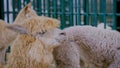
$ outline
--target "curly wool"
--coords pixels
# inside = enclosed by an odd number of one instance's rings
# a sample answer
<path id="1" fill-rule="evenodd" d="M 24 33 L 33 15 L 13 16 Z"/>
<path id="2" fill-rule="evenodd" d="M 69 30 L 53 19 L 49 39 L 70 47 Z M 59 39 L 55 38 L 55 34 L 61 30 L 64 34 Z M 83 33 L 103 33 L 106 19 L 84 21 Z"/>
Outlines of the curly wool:
<path id="1" fill-rule="evenodd" d="M 53 52 L 54 58 L 56 62 L 57 68 L 80 68 L 80 64 L 79 66 L 80 63 L 78 59 L 80 59 L 79 50 L 79 49 L 78 45 L 73 42 L 69 42 L 65 41 L 67 42 L 62 43 L 62 45 L 55 48 Z"/>
<path id="2" fill-rule="evenodd" d="M 7 67 L 5 68 L 47 68 L 48 66 L 46 61 L 50 60 L 49 59 L 45 59 L 46 55 L 45 57 L 46 52 L 43 45 L 40 43 L 40 41 L 31 36 L 25 35 L 21 35 L 16 38 L 18 39 L 16 39 L 11 47 L 11 53 L 9 55 L 8 60 L 9 58 L 7 65 Z M 34 60 L 32 56 L 31 58 L 28 54 L 30 50 L 31 51 L 32 50 L 36 52 L 32 52 L 32 55 L 36 57 L 34 58 L 39 57 L 37 60 L 35 58 Z M 48 56 L 50 57 L 49 54 Z M 41 61 L 43 62 L 40 62 Z"/>
<path id="3" fill-rule="evenodd" d="M 66 37 L 62 39 L 60 38 L 62 40 L 66 39 L 70 41 L 74 42 L 78 44 L 80 48 L 80 57 L 85 63 L 92 64 L 97 67 L 101 68 L 105 68 L 107 67 L 115 61 L 113 60 L 115 60 L 120 62 L 119 60 L 116 60 L 115 56 L 119 53 L 117 52 L 116 52 L 120 46 L 119 43 L 120 45 L 119 39 L 120 41 L 120 33 L 116 31 L 112 30 L 108 30 L 96 28 L 97 27 L 87 26 L 75 26 L 67 28 L 66 28 L 62 31 L 66 33 Z M 114 65 L 118 65 L 118 66 L 120 65 L 116 64 Z"/>
<path id="4" fill-rule="evenodd" d="M 8 28 L 5 28 L 8 24 L 2 20 L 0 20 L 0 66 L 2 65 L 2 67 L 1 66 L 0 68 L 3 68 L 3 67 L 5 63 L 5 56 L 6 50 L 11 43 L 14 39 L 13 35 L 14 37 L 16 34 L 16 33 L 12 31 L 7 29 Z"/>
<path id="5" fill-rule="evenodd" d="M 55 38 L 56 34 L 56 30 L 58 30 L 57 28 L 59 25 L 57 20 L 55 19 L 54 19 L 47 17 L 41 16 L 43 17 L 36 16 L 38 17 L 31 18 L 26 20 L 24 24 L 24 26 L 13 25 L 9 26 L 9 28 L 14 30 L 15 29 L 16 33 L 17 32 L 19 32 L 20 28 L 24 28 L 21 30 L 25 31 L 23 29 L 25 28 L 26 29 L 26 33 L 24 34 L 19 34 L 15 40 L 12 46 L 11 47 L 11 53 L 9 55 L 8 62 L 6 66 L 8 68 L 48 68 L 48 66 L 52 63 L 53 59 L 52 53 L 53 49 L 53 48 L 57 46 L 57 42 Z M 18 31 L 17 30 L 17 28 L 19 28 Z M 13 28 L 14 26 L 15 28 Z"/>
<path id="6" fill-rule="evenodd" d="M 18 34 L 13 31 L 9 30 L 6 28 L 4 27 L 8 25 L 9 25 L 9 24 L 1 20 L 0 21 L 0 63 L 1 65 L 5 64 L 5 55 L 6 49 L 7 49 L 9 45 L 12 45 L 10 44 L 14 41 Z M 36 12 L 32 9 L 31 8 L 30 2 L 28 5 L 27 5 L 22 9 L 20 11 L 15 20 L 13 24 L 23 24 L 25 20 L 31 17 L 33 17 L 37 16 Z"/>

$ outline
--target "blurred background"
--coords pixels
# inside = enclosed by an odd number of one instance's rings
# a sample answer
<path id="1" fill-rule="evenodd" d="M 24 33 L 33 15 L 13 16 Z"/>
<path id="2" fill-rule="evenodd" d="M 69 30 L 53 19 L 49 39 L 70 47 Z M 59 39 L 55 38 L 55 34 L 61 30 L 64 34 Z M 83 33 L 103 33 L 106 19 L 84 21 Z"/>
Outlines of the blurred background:
<path id="1" fill-rule="evenodd" d="M 120 31 L 120 0 L 0 0 L 0 19 L 2 19 L 9 23 L 12 23 L 14 20 L 19 11 L 24 7 L 27 3 L 32 2 L 32 8 L 36 11 L 39 16 L 43 15 L 59 19 L 61 22 L 61 27 L 62 29 L 66 27 L 77 25 L 87 25 L 98 26 L 98 24 L 102 23 L 104 24 L 103 27 L 106 28 L 106 25 L 110 26 L 112 29 Z"/>

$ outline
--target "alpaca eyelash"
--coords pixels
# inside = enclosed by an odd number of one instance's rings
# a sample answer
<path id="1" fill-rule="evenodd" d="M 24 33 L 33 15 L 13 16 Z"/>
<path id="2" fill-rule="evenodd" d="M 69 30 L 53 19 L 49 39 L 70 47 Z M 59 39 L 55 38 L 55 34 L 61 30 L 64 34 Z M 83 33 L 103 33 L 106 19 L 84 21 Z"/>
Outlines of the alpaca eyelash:
<path id="1" fill-rule="evenodd" d="M 38 32 L 39 35 L 43 35 L 47 32 L 43 31 L 42 32 Z"/>

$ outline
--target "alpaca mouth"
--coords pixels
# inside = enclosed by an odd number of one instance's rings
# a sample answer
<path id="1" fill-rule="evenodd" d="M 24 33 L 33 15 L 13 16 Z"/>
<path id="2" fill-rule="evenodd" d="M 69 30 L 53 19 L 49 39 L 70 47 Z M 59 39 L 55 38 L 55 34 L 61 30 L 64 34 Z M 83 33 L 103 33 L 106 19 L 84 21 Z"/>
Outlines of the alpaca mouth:
<path id="1" fill-rule="evenodd" d="M 61 41 L 63 40 L 58 39 L 54 39 L 59 43 L 63 42 Z"/>
<path id="2" fill-rule="evenodd" d="M 57 39 L 55 40 L 59 43 L 62 43 L 66 41 L 64 38 L 64 40 L 62 39 Z"/>

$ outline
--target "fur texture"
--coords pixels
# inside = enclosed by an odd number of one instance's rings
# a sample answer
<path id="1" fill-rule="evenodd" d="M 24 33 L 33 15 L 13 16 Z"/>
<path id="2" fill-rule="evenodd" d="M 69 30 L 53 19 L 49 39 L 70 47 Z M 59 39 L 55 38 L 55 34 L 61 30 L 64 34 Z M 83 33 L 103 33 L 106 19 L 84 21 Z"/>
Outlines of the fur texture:
<path id="1" fill-rule="evenodd" d="M 79 47 L 77 46 L 78 45 L 73 42 L 69 42 L 65 41 L 67 42 L 62 43 L 62 45 L 55 48 L 53 52 L 54 58 L 56 62 L 57 68 L 80 68 L 80 64 L 79 66 L 80 63 L 78 59 L 80 59 L 79 51 Z"/>
<path id="2" fill-rule="evenodd" d="M 11 44 L 9 43 L 13 41 L 11 40 L 14 40 L 13 35 L 16 35 L 16 33 L 12 31 L 5 28 L 5 26 L 9 25 L 8 24 L 2 20 L 0 20 L 0 66 L 3 66 L 4 66 L 5 62 L 5 54 L 7 47 Z M 1 68 L 3 67 L 0 67 Z"/>
<path id="3" fill-rule="evenodd" d="M 89 65 L 93 64 L 91 65 L 95 66 L 91 68 L 109 68 L 108 66 L 110 66 L 110 68 L 115 68 L 119 68 L 120 58 L 118 58 L 119 56 L 119 50 L 120 46 L 119 43 L 120 45 L 119 39 L 120 41 L 120 33 L 116 31 L 110 30 L 100 29 L 95 27 L 89 26 L 73 26 L 75 27 L 71 27 L 64 29 L 62 33 L 59 34 L 63 34 L 66 36 L 61 35 L 61 36 L 57 38 L 62 41 L 60 42 L 65 42 L 65 40 L 68 40 L 70 42 L 74 42 L 78 45 L 80 49 L 79 48 L 80 59 L 78 58 L 79 61 L 81 59 L 83 62 L 88 64 Z M 58 54 L 62 55 L 59 51 L 58 52 Z M 72 60 L 75 57 L 71 57 Z M 68 47 L 63 47 L 63 49 L 66 48 Z M 68 49 L 70 50 L 69 47 Z M 75 51 L 70 51 L 73 52 Z M 61 45 L 60 47 L 62 47 Z M 57 49 L 59 50 L 61 49 Z"/>
<path id="4" fill-rule="evenodd" d="M 38 16 L 34 10 L 32 9 L 31 8 L 31 3 L 27 4 L 24 8 L 21 9 L 15 20 L 13 24 L 21 24 L 25 22 L 22 22 L 29 18 Z"/>
<path id="5" fill-rule="evenodd" d="M 7 49 L 10 44 L 11 46 L 11 44 L 15 39 L 17 35 L 18 34 L 14 32 L 5 28 L 5 26 L 10 25 L 5 22 L 1 20 L 0 21 L 0 65 L 6 64 L 5 63 L 5 55 L 6 49 Z M 37 16 L 37 15 L 34 10 L 31 9 L 31 7 L 30 3 L 22 9 L 17 16 L 13 24 L 20 24 L 25 23 L 23 21 L 31 17 Z"/>
<path id="6" fill-rule="evenodd" d="M 57 40 L 56 41 L 56 36 L 57 38 L 59 34 L 60 33 L 56 32 L 60 30 L 56 28 L 60 27 L 59 26 L 58 20 L 42 16 L 40 17 L 36 17 L 28 19 L 25 21 L 24 26 L 14 25 L 8 26 L 7 28 L 11 29 L 21 34 L 17 36 L 17 39 L 16 39 L 11 47 L 11 54 L 10 52 L 8 61 L 7 65 L 7 68 L 48 68 L 49 66 L 53 61 L 53 56 L 52 54 L 53 48 L 57 47 L 59 44 Z"/>

